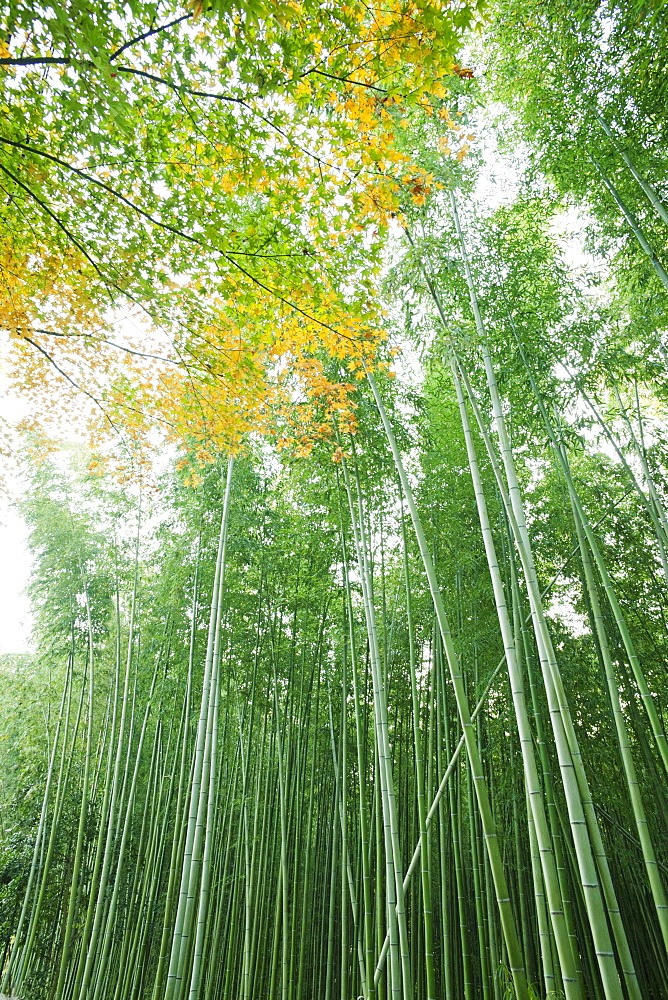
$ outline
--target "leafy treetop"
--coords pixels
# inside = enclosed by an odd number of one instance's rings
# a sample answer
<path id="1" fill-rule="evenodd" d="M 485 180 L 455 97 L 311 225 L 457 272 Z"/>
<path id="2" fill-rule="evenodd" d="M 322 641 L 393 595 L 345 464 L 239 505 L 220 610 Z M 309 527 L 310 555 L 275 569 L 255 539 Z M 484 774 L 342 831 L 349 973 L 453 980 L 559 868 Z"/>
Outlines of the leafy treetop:
<path id="1" fill-rule="evenodd" d="M 11 338 L 10 352 L 16 385 L 31 396 L 37 416 L 70 418 L 83 397 L 97 435 L 113 426 L 135 443 L 157 424 L 171 437 L 193 439 L 201 448 L 236 447 L 246 431 L 282 422 L 300 392 L 315 396 L 314 424 L 322 429 L 339 410 L 347 423 L 353 416 L 341 379 L 325 378 L 323 362 L 332 357 L 358 371 L 374 356 L 383 334 L 374 288 L 379 252 L 389 221 L 408 200 L 422 198 L 430 178 L 393 141 L 409 106 L 443 100 L 461 32 L 479 21 L 485 3 L 393 2 L 376 7 L 297 0 L 283 3 L 215 3 L 210 8 L 164 3 L 9 4 L 0 24 L 0 180 L 3 224 L 0 322 Z"/>

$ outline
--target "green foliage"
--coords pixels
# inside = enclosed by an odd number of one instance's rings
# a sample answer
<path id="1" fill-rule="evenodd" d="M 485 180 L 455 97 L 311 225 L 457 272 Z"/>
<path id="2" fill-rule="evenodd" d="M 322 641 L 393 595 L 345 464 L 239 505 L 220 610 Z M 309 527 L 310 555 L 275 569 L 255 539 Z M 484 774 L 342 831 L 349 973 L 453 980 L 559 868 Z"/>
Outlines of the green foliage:
<path id="1" fill-rule="evenodd" d="M 596 177 L 595 158 L 662 255 L 666 238 L 619 150 L 665 190 L 665 80 L 648 55 L 666 44 L 661 16 L 647 5 L 590 3 L 569 9 L 551 2 L 530 5 L 496 4 L 487 44 L 492 92 L 513 106 L 532 161 L 516 198 L 486 210 L 477 203 L 481 156 L 459 156 L 487 91 L 461 67 L 448 95 L 458 101 L 459 124 L 441 94 L 386 113 L 403 128 L 395 148 L 425 170 L 401 194 L 406 241 L 361 229 L 327 261 L 342 289 L 382 246 L 388 257 L 384 291 L 392 339 L 406 347 L 407 382 L 388 373 L 390 343 L 372 381 L 358 362 L 314 343 L 307 350 L 317 401 L 295 389 L 277 424 L 318 428 L 305 445 L 279 451 L 257 433 L 233 459 L 212 449 L 203 468 L 196 433 L 153 487 L 114 480 L 82 454 L 32 467 L 23 511 L 31 530 L 37 653 L 0 662 L 0 894 L 6 983 L 28 1000 L 178 1000 L 216 997 L 452 999 L 664 997 L 668 966 L 660 899 L 668 844 L 665 735 L 668 549 L 664 290 Z M 361 188 L 337 201 L 326 184 L 286 211 L 299 186 L 297 143 L 328 122 L 331 150 L 353 134 L 323 98 L 335 84 L 314 63 L 343 78 L 364 48 L 374 87 L 396 29 L 414 17 L 427 32 L 446 25 L 428 3 L 371 13 L 313 3 L 253 3 L 149 9 L 155 31 L 136 45 L 166 76 L 150 84 L 120 48 L 144 18 L 147 7 L 45 9 L 26 45 L 63 61 L 17 71 L 6 86 L 19 132 L 26 102 L 30 128 L 58 134 L 69 154 L 85 133 L 103 136 L 84 148 L 96 167 L 113 155 L 112 178 L 162 217 L 150 242 L 126 203 L 79 204 L 80 189 L 59 187 L 57 163 L 33 178 L 86 232 L 96 253 L 124 254 L 134 290 L 147 294 L 156 262 L 168 279 L 195 266 L 179 226 L 228 256 L 200 287 L 202 311 L 184 294 L 178 321 L 205 315 L 209 293 L 229 281 L 230 255 L 295 251 L 318 218 L 326 229 L 353 207 Z M 574 271 L 556 233 L 566 207 L 588 205 L 590 238 L 611 260 Z M 427 39 L 383 85 L 386 95 L 454 50 L 453 33 Z M 287 294 L 322 265 L 305 254 L 276 265 Z M 242 129 L 249 185 L 231 189 L 220 174 L 239 149 Z M 214 65 L 231 90 L 211 105 L 192 89 L 211 85 Z M 325 389 L 346 384 L 346 417 L 325 425 L 336 406 Z M 16 4 L 8 24 L 13 53 L 30 11 Z M 529 983 L 508 963 L 515 927 Z M 12 145 L 16 169 L 36 170 L 37 155 Z M 256 346 L 263 337 L 257 312 L 242 321 Z M 408 471 L 406 488 L 379 398 Z M 474 16 L 468 6 L 453 14 L 453 32 Z M 202 193 L 214 191 L 213 209 L 202 213 Z M 158 312 L 166 282 L 149 293 Z M 376 15 L 384 34 L 364 36 Z M 254 278 L 272 266 L 252 259 Z"/>
<path id="2" fill-rule="evenodd" d="M 558 193 L 595 216 L 598 226 L 589 228 L 589 248 L 613 259 L 613 269 L 621 294 L 634 300 L 638 317 L 651 313 L 661 324 L 665 318 L 666 291 L 603 180 L 604 174 L 635 216 L 659 259 L 665 261 L 665 226 L 632 175 L 628 161 L 652 185 L 660 201 L 668 194 L 668 163 L 666 156 L 665 73 L 660 69 L 666 47 L 665 26 L 654 3 L 594 3 L 572 7 L 557 3 L 515 4 L 511 2 L 495 4 L 493 28 L 489 31 L 487 52 L 490 63 L 492 93 L 509 104 L 517 116 L 520 133 L 527 138 L 529 156 L 552 183 Z"/>

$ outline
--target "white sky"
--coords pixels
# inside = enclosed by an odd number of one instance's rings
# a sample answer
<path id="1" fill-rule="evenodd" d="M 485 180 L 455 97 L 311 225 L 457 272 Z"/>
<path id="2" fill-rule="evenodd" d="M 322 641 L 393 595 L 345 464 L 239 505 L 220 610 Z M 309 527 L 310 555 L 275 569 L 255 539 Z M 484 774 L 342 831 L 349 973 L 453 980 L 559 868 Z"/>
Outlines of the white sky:
<path id="1" fill-rule="evenodd" d="M 29 639 L 32 622 L 29 603 L 24 591 L 28 581 L 30 569 L 30 557 L 27 546 L 27 528 L 24 521 L 6 501 L 1 501 L 0 506 L 0 654 L 29 652 Z"/>
<path id="2" fill-rule="evenodd" d="M 31 559 L 27 544 L 27 526 L 12 501 L 21 491 L 12 469 L 3 461 L 1 476 L 7 495 L 0 494 L 0 654 L 28 653 L 32 621 L 29 602 L 24 592 L 30 575 Z M 0 420 L 12 423 L 24 415 L 21 404 L 7 393 L 0 360 Z"/>

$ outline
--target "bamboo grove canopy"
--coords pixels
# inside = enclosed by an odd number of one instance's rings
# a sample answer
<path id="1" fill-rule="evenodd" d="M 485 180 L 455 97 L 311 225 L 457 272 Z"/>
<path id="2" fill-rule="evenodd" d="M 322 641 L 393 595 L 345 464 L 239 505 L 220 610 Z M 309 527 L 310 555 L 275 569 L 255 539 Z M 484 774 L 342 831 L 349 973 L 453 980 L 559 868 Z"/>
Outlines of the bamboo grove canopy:
<path id="1" fill-rule="evenodd" d="M 0 24 L 3 358 L 10 382 L 31 410 L 12 438 L 25 485 L 19 507 L 30 529 L 33 651 L 0 657 L 0 991 L 25 1000 L 507 1000 L 658 1000 L 668 995 L 668 559 L 667 468 L 668 140 L 665 109 L 668 21 L 656 2 L 337 5 L 295 1 L 277 4 L 9 6 Z M 57 443 L 76 425 L 79 444 Z M 493 182 L 513 162 L 504 187 Z"/>

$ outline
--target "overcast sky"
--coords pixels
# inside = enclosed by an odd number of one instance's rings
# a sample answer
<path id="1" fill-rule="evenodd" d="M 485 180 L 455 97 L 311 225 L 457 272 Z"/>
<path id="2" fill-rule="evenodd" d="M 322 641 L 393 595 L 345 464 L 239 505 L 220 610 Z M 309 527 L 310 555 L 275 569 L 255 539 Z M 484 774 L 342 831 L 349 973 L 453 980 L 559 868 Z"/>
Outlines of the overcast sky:
<path id="1" fill-rule="evenodd" d="M 1 501 L 0 506 L 0 654 L 13 653 L 24 653 L 28 651 L 31 622 L 29 602 L 23 591 L 28 582 L 30 559 L 26 543 L 27 528 L 25 524 L 16 511 L 12 509 L 6 501 Z"/>
<path id="2" fill-rule="evenodd" d="M 24 591 L 28 581 L 31 565 L 30 555 L 27 546 L 27 527 L 10 499 L 20 491 L 11 470 L 4 461 L 0 473 L 0 654 L 15 653 L 28 652 L 31 627 L 30 605 Z M 12 423 L 25 415 L 25 407 L 8 394 L 3 367 L 3 359 L 0 352 L 0 421 Z"/>

